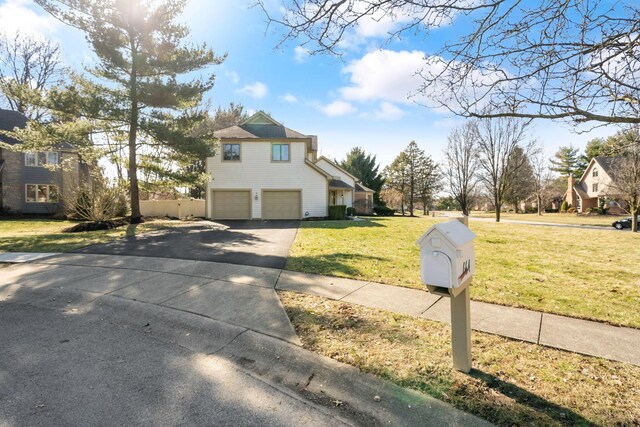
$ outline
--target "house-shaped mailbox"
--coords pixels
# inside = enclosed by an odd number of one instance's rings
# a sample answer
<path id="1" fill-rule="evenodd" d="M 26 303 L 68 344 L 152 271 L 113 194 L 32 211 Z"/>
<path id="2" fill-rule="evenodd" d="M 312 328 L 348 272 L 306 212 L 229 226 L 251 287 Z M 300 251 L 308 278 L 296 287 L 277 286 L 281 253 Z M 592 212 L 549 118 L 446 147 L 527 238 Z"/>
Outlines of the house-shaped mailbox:
<path id="1" fill-rule="evenodd" d="M 474 240 L 476 236 L 469 228 L 457 220 L 436 224 L 424 233 L 416 243 L 420 248 L 421 274 L 422 282 L 433 292 L 435 288 L 457 288 L 469 283 L 475 270 Z"/>

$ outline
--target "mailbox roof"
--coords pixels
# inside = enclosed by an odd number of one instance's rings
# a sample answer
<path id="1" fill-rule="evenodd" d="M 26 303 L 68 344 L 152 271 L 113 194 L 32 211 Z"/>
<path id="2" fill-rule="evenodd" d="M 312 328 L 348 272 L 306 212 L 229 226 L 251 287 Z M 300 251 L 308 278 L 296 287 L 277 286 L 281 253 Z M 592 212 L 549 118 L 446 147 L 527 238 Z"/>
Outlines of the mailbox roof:
<path id="1" fill-rule="evenodd" d="M 434 225 L 421 236 L 416 243 L 422 246 L 423 241 L 427 239 L 430 234 L 436 232 L 449 241 L 456 248 L 465 244 L 474 239 L 476 236 L 469 228 L 457 220 L 451 220 L 451 221 L 439 223 Z"/>

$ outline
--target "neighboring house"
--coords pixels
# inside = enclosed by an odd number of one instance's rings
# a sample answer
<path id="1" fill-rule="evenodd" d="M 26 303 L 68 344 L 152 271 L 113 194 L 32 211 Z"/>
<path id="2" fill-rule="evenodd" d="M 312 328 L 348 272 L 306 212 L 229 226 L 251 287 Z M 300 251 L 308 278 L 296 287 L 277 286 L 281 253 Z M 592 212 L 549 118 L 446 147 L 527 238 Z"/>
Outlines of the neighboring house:
<path id="1" fill-rule="evenodd" d="M 217 131 L 213 134 L 220 140 L 220 148 L 214 156 L 207 159 L 207 170 L 211 178 L 206 193 L 206 217 L 214 219 L 297 219 L 327 216 L 329 205 L 345 205 L 352 208 L 356 199 L 373 195 L 373 191 L 359 185 L 356 178 L 325 157 L 318 157 L 317 136 L 305 135 L 284 126 L 265 113 L 260 111 L 238 125 Z"/>
<path id="2" fill-rule="evenodd" d="M 61 211 L 62 207 L 61 201 L 64 192 L 77 187 L 88 175 L 88 167 L 79 157 L 70 144 L 64 144 L 53 151 L 30 153 L 26 153 L 16 150 L 21 142 L 0 134 L 0 141 L 10 146 L 0 146 L 0 212 L 30 214 L 52 214 Z M 24 115 L 14 111 L 0 109 L 0 130 L 12 131 L 15 127 L 24 128 L 28 120 Z"/>
<path id="3" fill-rule="evenodd" d="M 620 201 L 616 200 L 616 196 L 610 187 L 612 180 L 612 176 L 617 164 L 619 158 L 615 157 L 607 157 L 601 156 L 592 159 L 580 179 L 576 181 L 572 175 L 568 179 L 568 188 L 565 194 L 565 199 L 569 205 L 575 208 L 577 213 L 585 213 L 590 209 L 599 207 L 601 202 L 604 201 L 609 213 L 616 214 L 623 214 L 628 212 L 624 208 L 624 203 Z"/>

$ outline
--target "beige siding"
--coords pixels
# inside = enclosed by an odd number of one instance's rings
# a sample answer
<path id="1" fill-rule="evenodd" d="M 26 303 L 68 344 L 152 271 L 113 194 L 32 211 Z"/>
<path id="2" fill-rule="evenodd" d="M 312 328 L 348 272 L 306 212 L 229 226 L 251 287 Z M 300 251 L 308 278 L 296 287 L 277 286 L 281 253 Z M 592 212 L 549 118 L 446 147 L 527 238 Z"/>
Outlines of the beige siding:
<path id="1" fill-rule="evenodd" d="M 292 190 L 280 191 L 274 191 L 271 190 L 262 192 L 262 215 L 263 219 L 299 219 L 302 217 L 301 210 L 301 191 Z"/>
<path id="2" fill-rule="evenodd" d="M 251 219 L 251 192 L 246 190 L 225 190 L 217 191 L 213 190 L 211 193 L 211 210 L 213 219 Z"/>
<path id="3" fill-rule="evenodd" d="M 348 175 L 343 171 L 337 168 L 330 163 L 323 159 L 321 159 L 315 164 L 318 166 L 329 174 L 343 181 L 351 186 L 355 188 L 355 180 Z M 353 207 L 353 198 L 354 190 L 337 190 L 337 197 L 336 204 L 343 204 L 349 207 Z"/>
<path id="4" fill-rule="evenodd" d="M 241 149 L 241 162 L 223 162 L 219 153 L 215 156 L 208 159 L 208 171 L 213 180 L 209 184 L 209 190 L 246 188 L 251 190 L 251 218 L 263 218 L 262 207 L 262 190 L 283 190 L 292 189 L 301 191 L 302 203 L 302 216 L 317 217 L 323 217 L 327 215 L 327 200 L 328 190 L 326 177 L 304 163 L 305 155 L 305 142 L 290 142 L 290 162 L 271 162 L 271 143 L 279 141 L 243 141 Z"/>
<path id="5" fill-rule="evenodd" d="M 599 196 L 597 195 L 604 190 L 606 191 L 609 184 L 610 184 L 611 180 L 604 170 L 596 162 L 592 162 L 590 166 L 585 173 L 584 178 L 580 184 L 581 188 L 589 195 L 587 196 L 594 198 Z M 598 188 L 597 191 L 593 191 L 593 184 L 598 184 Z M 593 174 L 594 169 L 597 170 L 597 177 L 594 177 Z"/>

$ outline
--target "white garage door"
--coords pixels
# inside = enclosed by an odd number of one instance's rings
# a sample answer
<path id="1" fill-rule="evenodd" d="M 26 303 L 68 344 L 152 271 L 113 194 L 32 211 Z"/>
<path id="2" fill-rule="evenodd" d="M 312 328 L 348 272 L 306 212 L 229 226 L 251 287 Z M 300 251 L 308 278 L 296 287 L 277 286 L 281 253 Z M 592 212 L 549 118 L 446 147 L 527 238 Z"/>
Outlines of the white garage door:
<path id="1" fill-rule="evenodd" d="M 219 191 L 214 190 L 212 193 L 212 219 L 251 219 L 251 214 L 250 191 Z"/>
<path id="2" fill-rule="evenodd" d="M 263 219 L 301 219 L 301 192 L 296 190 L 296 191 L 263 191 L 262 210 L 262 215 Z"/>

